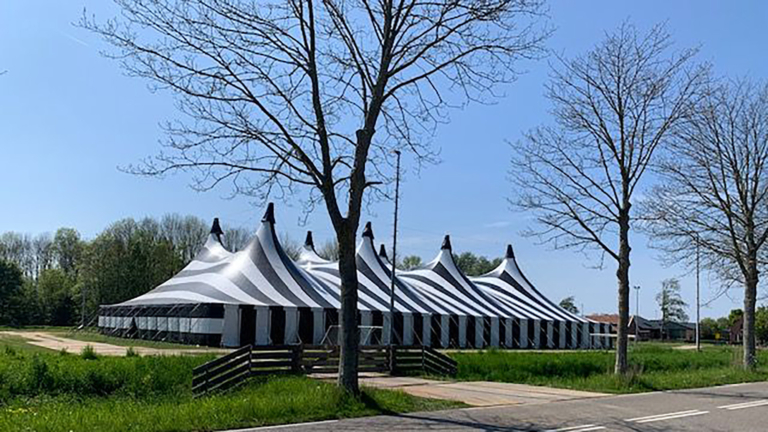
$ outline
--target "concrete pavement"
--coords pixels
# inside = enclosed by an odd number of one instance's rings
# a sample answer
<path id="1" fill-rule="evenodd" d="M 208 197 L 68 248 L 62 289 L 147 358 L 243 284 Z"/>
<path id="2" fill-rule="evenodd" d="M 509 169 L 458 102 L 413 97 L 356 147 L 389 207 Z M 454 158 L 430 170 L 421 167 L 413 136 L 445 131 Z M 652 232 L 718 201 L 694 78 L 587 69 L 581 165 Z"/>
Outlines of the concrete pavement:
<path id="1" fill-rule="evenodd" d="M 596 432 L 623 431 L 647 432 L 668 431 L 714 432 L 729 431 L 768 431 L 768 383 L 762 382 L 681 391 L 612 396 L 599 398 L 570 400 L 543 404 L 528 404 L 472 408 L 426 413 L 416 413 L 393 416 L 384 416 L 276 427 L 283 431 L 353 431 L 364 430 L 368 432 L 385 431 L 389 432 L 433 430 L 446 431 L 523 431 Z M 246 431 L 270 430 L 266 428 L 255 428 Z"/>

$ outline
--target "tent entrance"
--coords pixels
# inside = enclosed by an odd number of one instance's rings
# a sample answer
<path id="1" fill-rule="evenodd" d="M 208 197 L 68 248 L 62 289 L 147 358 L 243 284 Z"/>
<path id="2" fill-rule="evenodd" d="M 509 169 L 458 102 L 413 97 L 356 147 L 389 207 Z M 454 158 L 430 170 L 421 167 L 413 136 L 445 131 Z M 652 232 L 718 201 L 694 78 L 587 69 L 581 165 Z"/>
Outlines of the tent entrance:
<path id="1" fill-rule="evenodd" d="M 241 311 L 240 322 L 240 345 L 243 346 L 255 343 L 256 329 L 256 312 L 253 306 L 247 305 L 242 305 L 240 311 Z"/>

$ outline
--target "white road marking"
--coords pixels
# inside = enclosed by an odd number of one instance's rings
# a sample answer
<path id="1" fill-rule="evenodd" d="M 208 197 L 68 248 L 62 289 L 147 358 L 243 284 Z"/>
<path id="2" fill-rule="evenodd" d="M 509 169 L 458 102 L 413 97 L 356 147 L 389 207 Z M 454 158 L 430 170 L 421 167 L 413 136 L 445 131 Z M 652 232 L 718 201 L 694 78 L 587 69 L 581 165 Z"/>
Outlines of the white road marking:
<path id="1" fill-rule="evenodd" d="M 340 420 L 324 420 L 326 421 L 321 421 L 300 423 L 288 424 L 269 426 L 253 428 L 241 429 L 241 431 L 253 432 L 258 431 L 262 431 L 273 430 L 292 427 L 301 427 L 318 425 L 334 423 Z M 236 430 L 231 432 L 237 432 Z"/>
<path id="2" fill-rule="evenodd" d="M 585 432 L 592 431 L 603 430 L 607 428 L 603 426 L 595 426 L 593 427 L 589 427 L 591 428 L 573 430 L 570 432 Z"/>
<path id="3" fill-rule="evenodd" d="M 710 411 L 693 410 L 689 410 L 691 411 L 686 411 L 646 417 L 629 420 L 629 421 L 633 421 L 636 423 L 647 423 L 652 422 L 669 420 L 687 417 L 708 414 Z"/>
<path id="4" fill-rule="evenodd" d="M 594 427 L 596 425 L 592 424 L 586 424 L 588 425 L 573 426 L 560 428 L 558 429 L 553 429 L 545 431 L 546 432 L 560 432 L 571 431 L 586 428 Z"/>
<path id="5" fill-rule="evenodd" d="M 756 401 L 749 402 L 736 404 L 720 406 L 718 408 L 720 409 L 735 410 L 756 407 L 768 405 L 768 400 L 760 400 Z"/>
<path id="6" fill-rule="evenodd" d="M 699 411 L 697 410 L 690 410 L 686 411 L 676 412 L 674 413 L 660 414 L 648 416 L 626 419 L 623 421 L 631 422 L 635 422 L 654 418 L 663 417 L 671 415 L 685 414 Z"/>

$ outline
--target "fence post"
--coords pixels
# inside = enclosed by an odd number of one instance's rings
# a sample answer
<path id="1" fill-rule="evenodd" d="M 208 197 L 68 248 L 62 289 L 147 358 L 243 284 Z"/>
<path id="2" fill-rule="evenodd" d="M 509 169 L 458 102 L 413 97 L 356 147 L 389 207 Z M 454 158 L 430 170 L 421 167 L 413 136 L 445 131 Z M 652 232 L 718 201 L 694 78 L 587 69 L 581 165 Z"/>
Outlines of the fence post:
<path id="1" fill-rule="evenodd" d="M 252 345 L 249 344 L 248 347 L 248 363 L 247 361 L 248 367 L 248 374 L 249 376 L 252 375 Z"/>
<path id="2" fill-rule="evenodd" d="M 291 368 L 293 373 L 298 374 L 301 372 L 301 362 L 303 355 L 303 346 L 301 344 L 291 347 L 292 357 L 292 366 Z"/>

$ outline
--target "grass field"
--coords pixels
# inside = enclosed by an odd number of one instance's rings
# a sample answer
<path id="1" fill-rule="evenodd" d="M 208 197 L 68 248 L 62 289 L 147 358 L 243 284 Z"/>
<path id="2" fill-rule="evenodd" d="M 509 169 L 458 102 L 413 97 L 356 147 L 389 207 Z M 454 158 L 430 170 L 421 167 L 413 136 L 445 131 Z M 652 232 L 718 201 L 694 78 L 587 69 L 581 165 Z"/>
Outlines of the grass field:
<path id="1" fill-rule="evenodd" d="M 191 356 L 105 357 L 53 352 L 27 345 L 20 338 L 0 337 L 0 431 L 203 431 L 405 412 L 431 410 L 463 406 L 454 402 L 417 398 L 401 392 L 366 389 L 360 398 L 350 397 L 331 384 L 302 377 L 274 378 L 256 381 L 230 392 L 194 399 L 191 390 L 191 368 L 211 359 L 212 355 Z"/>
<path id="2" fill-rule="evenodd" d="M 741 347 L 721 346 L 705 346 L 700 353 L 693 350 L 681 350 L 666 344 L 641 344 L 631 349 L 629 358 L 631 372 L 625 377 L 613 376 L 614 351 L 552 352 L 509 352 L 492 350 L 474 353 L 451 353 L 452 357 L 458 361 L 458 379 L 470 381 L 480 380 L 529 384 L 612 393 L 628 393 L 702 387 L 733 383 L 768 380 L 768 352 L 759 352 L 759 367 L 754 372 L 747 372 L 740 368 L 741 356 Z"/>

